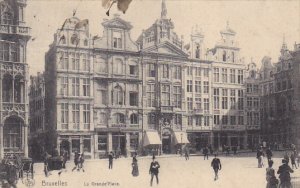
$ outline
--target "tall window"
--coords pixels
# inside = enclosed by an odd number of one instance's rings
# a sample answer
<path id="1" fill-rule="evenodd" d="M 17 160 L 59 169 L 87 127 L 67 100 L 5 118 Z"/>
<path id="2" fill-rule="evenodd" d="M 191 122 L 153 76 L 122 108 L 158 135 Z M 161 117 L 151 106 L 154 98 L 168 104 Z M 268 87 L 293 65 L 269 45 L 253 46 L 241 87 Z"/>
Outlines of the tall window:
<path id="1" fill-rule="evenodd" d="M 90 96 L 90 79 L 88 78 L 83 78 L 83 86 L 82 84 L 83 88 L 83 96 Z"/>
<path id="2" fill-rule="evenodd" d="M 2 13 L 2 17 L 1 15 L 2 21 L 1 19 L 2 24 L 12 25 L 13 23 L 13 17 L 12 13 L 8 12 L 6 12 Z"/>
<path id="3" fill-rule="evenodd" d="M 90 62 L 88 54 L 82 54 L 82 61 L 83 71 L 89 71 L 90 66 Z"/>
<path id="4" fill-rule="evenodd" d="M 193 71 L 193 67 L 188 66 L 187 69 L 187 75 L 192 76 Z"/>
<path id="5" fill-rule="evenodd" d="M 209 99 L 208 98 L 204 98 L 204 110 L 207 111 L 209 110 Z"/>
<path id="6" fill-rule="evenodd" d="M 90 127 L 90 104 L 83 104 L 83 117 L 84 129 L 89 129 Z"/>
<path id="7" fill-rule="evenodd" d="M 162 85 L 162 100 L 161 98 L 162 102 L 162 105 L 165 106 L 170 106 L 170 86 L 168 85 Z"/>
<path id="8" fill-rule="evenodd" d="M 197 93 L 201 93 L 201 81 L 195 81 L 195 92 Z"/>
<path id="9" fill-rule="evenodd" d="M 61 69 L 63 69 L 67 70 L 68 68 L 69 55 L 68 52 L 61 52 L 60 62 L 61 66 Z"/>
<path id="10" fill-rule="evenodd" d="M 235 69 L 230 69 L 230 83 L 236 83 L 235 76 L 236 76 L 235 73 Z"/>
<path id="11" fill-rule="evenodd" d="M 129 95 L 129 102 L 130 106 L 138 106 L 138 93 L 136 92 L 130 92 Z"/>
<path id="12" fill-rule="evenodd" d="M 253 92 L 252 88 L 252 84 L 247 84 L 247 93 L 252 93 Z"/>
<path id="13" fill-rule="evenodd" d="M 219 109 L 220 98 L 219 97 L 219 88 L 214 88 L 214 109 L 217 109 L 215 110 Z"/>
<path id="14" fill-rule="evenodd" d="M 137 75 L 138 71 L 137 72 L 138 68 L 137 65 L 129 65 L 129 74 L 132 75 Z"/>
<path id="15" fill-rule="evenodd" d="M 79 78 L 77 78 L 73 77 L 72 80 L 72 96 L 79 96 L 79 86 L 80 88 Z"/>
<path id="16" fill-rule="evenodd" d="M 204 77 L 208 77 L 209 75 L 209 69 L 208 68 L 204 68 L 203 71 L 203 73 Z"/>
<path id="17" fill-rule="evenodd" d="M 66 96 L 68 96 L 68 77 L 61 77 L 61 95 Z"/>
<path id="18" fill-rule="evenodd" d="M 223 83 L 227 83 L 228 79 L 226 78 L 228 77 L 227 74 L 227 69 L 226 68 L 222 68 L 222 81 Z"/>
<path id="19" fill-rule="evenodd" d="M 112 97 L 113 101 L 113 104 L 118 105 L 124 105 L 124 93 L 121 87 L 120 86 L 116 86 L 113 90 L 112 93 L 113 91 L 113 99 Z"/>
<path id="20" fill-rule="evenodd" d="M 121 49 L 122 47 L 122 40 L 121 33 L 119 32 L 113 32 L 113 48 L 117 48 Z"/>
<path id="21" fill-rule="evenodd" d="M 19 62 L 22 58 L 20 57 L 19 59 L 19 56 L 20 52 L 18 48 L 20 46 L 15 43 L 10 43 L 2 41 L 0 41 L 0 60 L 7 61 Z"/>
<path id="22" fill-rule="evenodd" d="M 219 68 L 215 68 L 213 69 L 214 71 L 214 82 L 219 82 Z"/>
<path id="23" fill-rule="evenodd" d="M 149 113 L 148 116 L 148 124 L 152 125 L 155 124 L 156 124 L 156 117 L 155 113 Z"/>
<path id="24" fill-rule="evenodd" d="M 222 125 L 228 125 L 228 116 L 227 115 L 223 115 L 222 118 Z"/>
<path id="25" fill-rule="evenodd" d="M 181 93 L 182 89 L 181 91 L 181 86 L 175 86 L 173 87 L 174 103 L 174 107 L 177 108 L 181 108 L 181 97 L 182 97 Z"/>
<path id="26" fill-rule="evenodd" d="M 238 82 L 239 84 L 243 84 L 243 70 L 238 70 Z"/>
<path id="27" fill-rule="evenodd" d="M 147 91 L 146 89 L 147 94 L 146 92 L 147 98 L 147 106 L 150 107 L 155 107 L 155 85 L 153 84 L 147 84 Z"/>
<path id="28" fill-rule="evenodd" d="M 130 117 L 130 124 L 138 124 L 138 115 L 136 114 L 131 114 Z"/>
<path id="29" fill-rule="evenodd" d="M 209 126 L 209 116 L 204 116 L 204 126 Z"/>
<path id="30" fill-rule="evenodd" d="M 196 68 L 195 72 L 197 73 L 195 73 L 197 77 L 201 77 L 201 68 L 200 67 L 196 67 Z"/>
<path id="31" fill-rule="evenodd" d="M 187 100 L 187 109 L 190 111 L 194 110 L 193 109 L 193 98 L 188 97 Z"/>
<path id="32" fill-rule="evenodd" d="M 79 128 L 80 116 L 80 105 L 78 104 L 72 104 L 72 117 L 73 129 L 75 129 L 79 130 L 80 126 Z"/>
<path id="33" fill-rule="evenodd" d="M 247 97 L 247 106 L 248 108 L 252 108 L 252 97 Z"/>
<path id="34" fill-rule="evenodd" d="M 123 63 L 121 59 L 116 59 L 118 60 L 115 60 L 113 67 L 113 73 L 116 74 L 121 74 L 119 75 L 124 74 L 123 69 Z"/>
<path id="35" fill-rule="evenodd" d="M 11 61 L 16 62 L 18 61 L 18 52 L 17 54 L 18 51 L 16 43 L 11 43 L 10 50 L 11 50 L 10 53 L 11 58 L 10 56 Z"/>
<path id="36" fill-rule="evenodd" d="M 162 74 L 163 78 L 169 78 L 169 65 L 165 64 L 162 65 L 162 69 L 163 75 Z"/>
<path id="37" fill-rule="evenodd" d="M 253 107 L 257 109 L 259 108 L 259 98 L 255 97 L 253 97 Z"/>
<path id="38" fill-rule="evenodd" d="M 203 93 L 207 93 L 205 94 L 209 93 L 209 82 L 208 81 L 204 81 L 204 88 L 202 89 L 204 89 Z"/>
<path id="39" fill-rule="evenodd" d="M 148 73 L 148 77 L 155 77 L 156 75 L 155 64 L 151 63 L 148 63 L 147 66 Z"/>
<path id="40" fill-rule="evenodd" d="M 236 109 L 236 100 L 235 96 L 236 94 L 235 89 L 231 89 L 230 92 L 230 105 L 231 109 Z"/>
<path id="41" fill-rule="evenodd" d="M 244 117 L 242 116 L 238 116 L 238 125 L 244 125 Z"/>
<path id="42" fill-rule="evenodd" d="M 252 112 L 247 112 L 247 125 L 253 125 L 253 119 Z"/>
<path id="43" fill-rule="evenodd" d="M 236 116 L 230 116 L 230 125 L 236 125 Z"/>
<path id="44" fill-rule="evenodd" d="M 198 60 L 200 57 L 200 50 L 198 45 L 195 51 L 196 57 Z"/>
<path id="45" fill-rule="evenodd" d="M 69 115 L 68 116 L 69 112 L 68 107 L 68 103 L 62 103 L 61 106 L 61 128 L 64 129 L 68 129 Z"/>
<path id="46" fill-rule="evenodd" d="M 187 92 L 192 92 L 192 80 L 187 80 Z"/>
<path id="47" fill-rule="evenodd" d="M 78 53 L 71 52 L 72 67 L 72 70 L 79 70 L 79 64 L 80 58 L 80 54 Z"/>
<path id="48" fill-rule="evenodd" d="M 197 97 L 195 99 L 196 109 L 200 110 L 201 108 L 202 110 L 201 99 L 202 98 Z"/>
<path id="49" fill-rule="evenodd" d="M 188 126 L 192 126 L 193 124 L 193 116 L 187 116 L 188 124 Z"/>
<path id="50" fill-rule="evenodd" d="M 244 106 L 243 98 L 244 98 L 243 90 L 238 90 L 238 108 L 239 110 L 243 110 Z"/>
<path id="51" fill-rule="evenodd" d="M 181 79 L 181 67 L 179 66 L 174 66 L 173 69 L 173 73 L 174 79 Z"/>
<path id="52" fill-rule="evenodd" d="M 214 125 L 219 125 L 220 123 L 220 116 L 218 115 L 214 115 Z"/>
<path id="53" fill-rule="evenodd" d="M 201 116 L 195 116 L 195 122 L 196 126 L 201 126 L 202 124 L 202 122 L 201 124 L 202 120 Z"/>
<path id="54" fill-rule="evenodd" d="M 78 45 L 80 40 L 79 41 L 79 37 L 75 34 L 72 35 L 70 41 L 71 39 L 71 44 L 74 45 L 78 46 L 76 45 Z"/>
<path id="55" fill-rule="evenodd" d="M 228 90 L 226 89 L 222 89 L 222 109 L 228 109 Z"/>
<path id="56" fill-rule="evenodd" d="M 176 114 L 174 117 L 174 124 L 177 125 L 182 125 L 182 115 L 180 114 Z"/>

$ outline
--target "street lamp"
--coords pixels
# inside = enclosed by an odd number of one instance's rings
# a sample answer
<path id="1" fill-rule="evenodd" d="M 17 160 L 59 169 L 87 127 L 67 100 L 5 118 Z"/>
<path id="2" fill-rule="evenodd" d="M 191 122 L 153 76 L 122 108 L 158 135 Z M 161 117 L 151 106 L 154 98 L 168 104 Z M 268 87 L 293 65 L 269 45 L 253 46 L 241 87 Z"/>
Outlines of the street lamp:
<path id="1" fill-rule="evenodd" d="M 181 149 L 181 155 L 182 157 L 182 153 L 183 147 L 182 149 L 183 145 L 182 140 L 183 133 L 181 133 L 181 147 L 180 145 Z"/>

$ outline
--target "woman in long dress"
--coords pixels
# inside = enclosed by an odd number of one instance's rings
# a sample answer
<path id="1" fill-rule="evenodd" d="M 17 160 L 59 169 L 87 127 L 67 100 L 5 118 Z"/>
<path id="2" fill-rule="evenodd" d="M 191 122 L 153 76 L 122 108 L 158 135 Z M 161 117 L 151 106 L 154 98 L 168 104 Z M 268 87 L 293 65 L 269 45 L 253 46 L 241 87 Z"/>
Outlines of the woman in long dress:
<path id="1" fill-rule="evenodd" d="M 133 157 L 132 166 L 132 174 L 134 177 L 139 176 L 138 164 L 137 161 L 136 156 Z"/>

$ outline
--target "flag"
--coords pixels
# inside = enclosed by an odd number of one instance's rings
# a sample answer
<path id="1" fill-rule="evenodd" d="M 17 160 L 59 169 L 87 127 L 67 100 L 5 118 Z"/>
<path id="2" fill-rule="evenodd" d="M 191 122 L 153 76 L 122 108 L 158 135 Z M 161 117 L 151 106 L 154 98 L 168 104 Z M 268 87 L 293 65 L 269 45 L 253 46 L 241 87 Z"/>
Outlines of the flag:
<path id="1" fill-rule="evenodd" d="M 80 21 L 75 25 L 75 29 L 79 29 L 83 27 L 86 27 L 88 24 L 89 23 L 88 19 L 85 19 Z"/>
<path id="2" fill-rule="evenodd" d="M 105 9 L 109 9 L 108 10 L 106 13 L 107 16 L 109 16 L 109 13 L 110 9 L 114 3 L 117 3 L 118 10 L 122 11 L 124 13 L 126 12 L 132 0 L 102 0 L 102 5 Z"/>

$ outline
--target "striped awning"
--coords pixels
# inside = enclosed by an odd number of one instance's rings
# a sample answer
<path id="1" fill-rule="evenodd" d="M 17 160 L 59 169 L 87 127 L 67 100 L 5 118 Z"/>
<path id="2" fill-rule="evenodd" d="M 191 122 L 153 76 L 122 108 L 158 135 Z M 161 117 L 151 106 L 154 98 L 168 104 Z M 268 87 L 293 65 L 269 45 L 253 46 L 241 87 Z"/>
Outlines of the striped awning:
<path id="1" fill-rule="evenodd" d="M 190 143 L 187 137 L 187 133 L 185 132 L 174 132 L 175 142 L 175 144 L 186 144 Z"/>
<path id="2" fill-rule="evenodd" d="M 143 145 L 145 146 L 150 145 L 161 145 L 162 143 L 160 138 L 158 132 L 154 131 L 147 131 L 145 134 L 144 141 Z"/>

